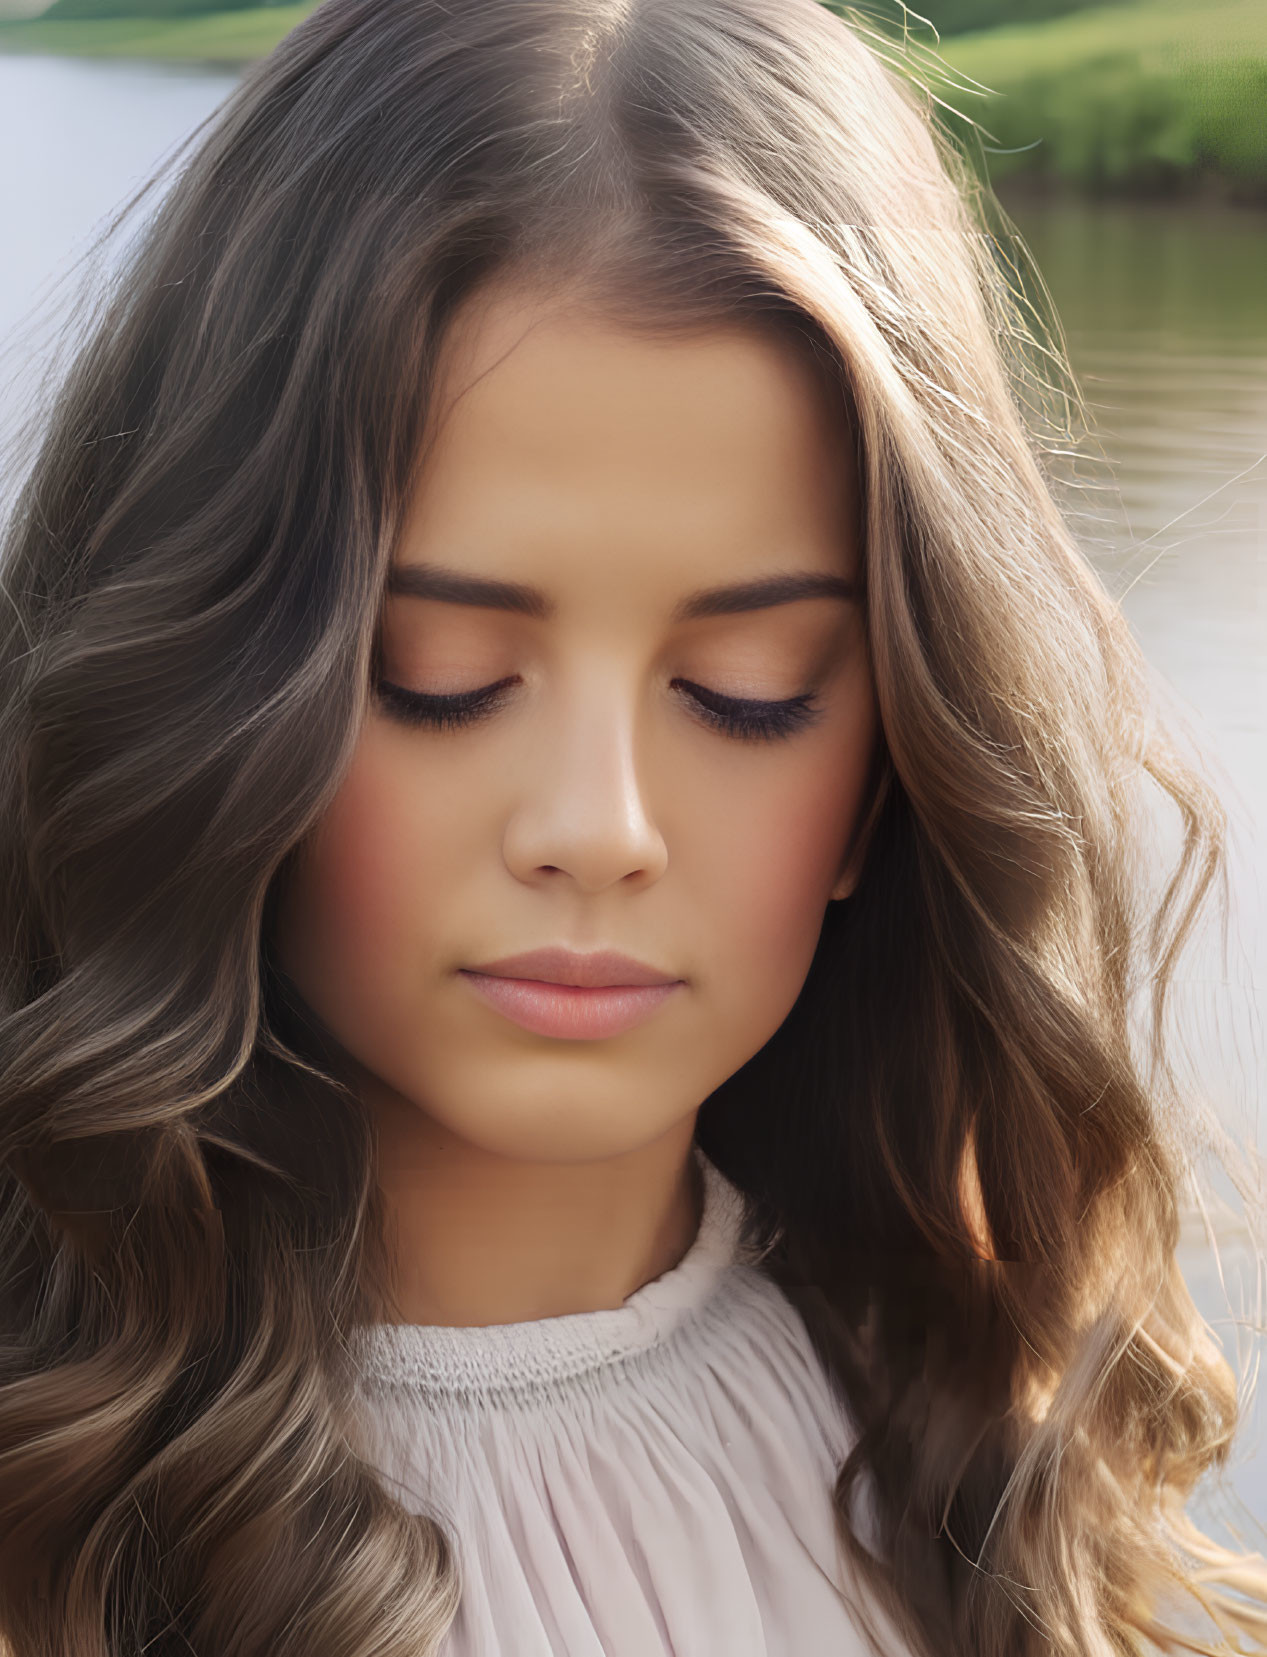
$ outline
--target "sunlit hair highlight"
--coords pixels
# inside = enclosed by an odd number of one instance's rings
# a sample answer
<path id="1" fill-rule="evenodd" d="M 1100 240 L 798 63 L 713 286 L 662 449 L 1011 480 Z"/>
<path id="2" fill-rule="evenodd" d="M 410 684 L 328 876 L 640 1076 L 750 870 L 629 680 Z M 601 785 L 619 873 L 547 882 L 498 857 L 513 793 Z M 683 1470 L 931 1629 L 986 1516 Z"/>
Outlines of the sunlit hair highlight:
<path id="1" fill-rule="evenodd" d="M 829 910 L 805 991 L 773 1040 L 702 1106 L 699 1142 L 747 1196 L 767 1267 L 799 1307 L 858 1433 L 834 1495 L 855 1610 L 930 1657 L 1267 1649 L 1267 1565 L 1216 1549 L 1183 1516 L 1196 1480 L 1226 1459 L 1237 1421 L 1236 1383 L 1175 1266 L 1181 1199 L 1193 1170 L 1163 1041 L 1167 982 L 1223 861 L 1221 808 L 1154 719 L 1138 648 L 1053 504 L 1040 422 L 1059 355 L 1037 349 L 974 191 L 930 126 L 927 100 L 817 0 L 325 0 L 227 100 L 130 258 L 59 396 L 3 551 L 0 904 L 7 949 L 0 1028 L 0 1628 L 17 1657 L 213 1652 L 216 1657 L 419 1657 L 437 1650 L 460 1597 L 454 1543 L 437 1520 L 403 1511 L 357 1454 L 354 1348 L 384 1266 L 370 1129 L 337 1063 L 270 959 L 270 910 L 290 858 L 338 788 L 363 715 L 385 570 L 417 466 L 446 327 L 484 283 L 511 281 L 662 335 L 738 321 L 793 333 L 837 383 L 864 477 L 866 616 L 884 735 L 857 892 Z M 1157 900 L 1143 864 L 1140 801 L 1148 788 L 1170 797 L 1183 824 L 1179 864 Z M 1131 1031 L 1141 990 L 1151 1019 L 1142 1049 Z"/>

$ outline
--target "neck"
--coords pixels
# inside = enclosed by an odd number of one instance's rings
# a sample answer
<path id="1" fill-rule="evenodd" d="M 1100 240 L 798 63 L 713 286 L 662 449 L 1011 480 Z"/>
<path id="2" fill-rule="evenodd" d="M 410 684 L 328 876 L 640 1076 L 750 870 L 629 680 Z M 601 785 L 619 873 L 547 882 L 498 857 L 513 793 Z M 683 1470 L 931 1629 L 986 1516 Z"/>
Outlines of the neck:
<path id="1" fill-rule="evenodd" d="M 619 1307 L 630 1294 L 678 1264 L 699 1233 L 704 1191 L 692 1149 L 693 1115 L 647 1145 L 603 1159 L 571 1163 L 527 1161 L 490 1153 L 452 1134 L 410 1103 L 371 1084 L 364 1089 L 378 1138 L 378 1182 L 384 1205 L 388 1253 L 395 1279 L 388 1288 L 388 1322 L 453 1326 L 513 1323 Z"/>

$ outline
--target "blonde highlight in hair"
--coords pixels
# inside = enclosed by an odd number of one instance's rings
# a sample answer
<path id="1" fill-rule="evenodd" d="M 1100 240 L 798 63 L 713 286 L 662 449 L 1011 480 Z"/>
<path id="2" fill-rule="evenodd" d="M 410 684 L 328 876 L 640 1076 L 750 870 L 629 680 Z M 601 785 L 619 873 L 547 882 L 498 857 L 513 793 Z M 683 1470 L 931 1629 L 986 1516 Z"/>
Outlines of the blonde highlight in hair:
<path id="1" fill-rule="evenodd" d="M 1 904 L 8 947 L 0 1019 L 0 1327 L 0 1629 L 15 1657 L 222 1656 L 416 1657 L 437 1651 L 461 1600 L 455 1548 L 438 1519 L 404 1512 L 358 1452 L 353 1336 L 377 1315 L 384 1249 L 369 1126 L 346 1079 L 272 959 L 269 927 L 278 878 L 336 790 L 361 721 L 384 571 L 416 464 L 446 325 L 464 299 L 492 280 L 544 286 L 634 328 L 683 333 L 737 320 L 795 334 L 839 386 L 864 478 L 866 621 L 884 734 L 857 891 L 829 911 L 805 989 L 777 1036 L 701 1107 L 699 1142 L 749 1199 L 751 1239 L 800 1312 L 858 1434 L 832 1495 L 859 1623 L 931 1657 L 1267 1650 L 1267 1563 L 1214 1547 L 1183 1511 L 1198 1478 L 1224 1461 L 1237 1421 L 1236 1384 L 1176 1267 L 1180 1206 L 1195 1153 L 1168 1125 L 1180 1102 L 1163 1040 L 1167 990 L 1181 947 L 1223 871 L 1221 807 L 1154 720 L 1139 650 L 1056 508 L 1037 412 L 1061 361 L 1026 325 L 973 191 L 931 125 L 926 101 L 849 22 L 806 0 L 325 0 L 234 93 L 162 204 L 62 389 L 4 547 Z M 1147 893 L 1138 809 L 1149 787 L 1179 808 L 1183 848 L 1160 901 Z M 1152 997 L 1147 1053 L 1134 1052 L 1131 1019 L 1141 988 Z"/>

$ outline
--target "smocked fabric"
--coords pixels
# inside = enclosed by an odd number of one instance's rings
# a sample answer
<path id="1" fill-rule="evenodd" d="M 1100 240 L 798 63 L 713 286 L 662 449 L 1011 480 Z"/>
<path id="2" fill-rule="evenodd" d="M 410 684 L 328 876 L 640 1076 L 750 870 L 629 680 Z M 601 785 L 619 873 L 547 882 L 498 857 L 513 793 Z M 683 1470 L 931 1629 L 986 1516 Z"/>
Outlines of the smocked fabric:
<path id="1" fill-rule="evenodd" d="M 743 1197 L 697 1147 L 705 1188 L 697 1238 L 676 1266 L 611 1309 L 487 1327 L 379 1326 L 364 1333 L 360 1356 L 367 1454 L 401 1504 L 441 1520 L 456 1548 L 462 1598 L 441 1657 L 862 1657 L 869 1651 L 850 1613 L 857 1594 L 838 1552 L 830 1492 L 852 1434 L 795 1309 L 742 1246 Z"/>

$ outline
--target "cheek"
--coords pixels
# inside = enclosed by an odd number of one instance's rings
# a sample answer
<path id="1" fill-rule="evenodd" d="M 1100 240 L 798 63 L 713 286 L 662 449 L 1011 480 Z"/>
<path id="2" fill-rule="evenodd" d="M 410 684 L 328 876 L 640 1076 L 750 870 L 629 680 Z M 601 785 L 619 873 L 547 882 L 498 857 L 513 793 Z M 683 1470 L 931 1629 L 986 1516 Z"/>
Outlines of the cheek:
<path id="1" fill-rule="evenodd" d="M 279 943 L 285 967 L 319 1012 L 328 1015 L 333 1004 L 368 993 L 385 972 L 409 974 L 425 942 L 417 933 L 432 910 L 432 891 L 454 868 L 452 815 L 438 808 L 437 790 L 418 787 L 414 767 L 404 764 L 389 735 L 373 724 L 367 726 L 343 784 L 300 856 L 280 906 Z"/>
<path id="2" fill-rule="evenodd" d="M 874 715 L 865 707 L 856 712 L 847 729 L 788 757 L 788 764 L 717 825 L 705 878 L 713 894 L 718 943 L 730 959 L 749 962 L 756 994 L 795 998 L 812 959 L 826 905 L 840 874 L 845 850 L 863 807 L 875 731 Z"/>

